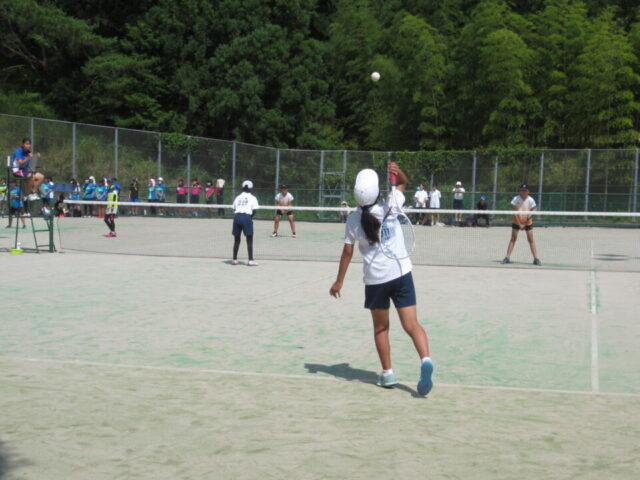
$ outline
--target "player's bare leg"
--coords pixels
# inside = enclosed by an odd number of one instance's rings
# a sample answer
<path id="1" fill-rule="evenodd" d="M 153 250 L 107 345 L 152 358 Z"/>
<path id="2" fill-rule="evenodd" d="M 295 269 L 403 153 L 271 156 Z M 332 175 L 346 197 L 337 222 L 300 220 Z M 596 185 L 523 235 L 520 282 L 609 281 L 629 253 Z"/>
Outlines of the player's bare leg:
<path id="1" fill-rule="evenodd" d="M 290 225 L 291 231 L 294 237 L 296 236 L 295 224 L 293 215 L 288 215 L 288 220 Z"/>
<path id="2" fill-rule="evenodd" d="M 36 172 L 27 178 L 27 194 L 31 194 L 37 192 L 40 186 L 44 181 L 44 176 L 40 173 Z"/>
<path id="3" fill-rule="evenodd" d="M 276 237 L 278 232 L 281 215 L 276 215 L 274 219 L 274 228 L 273 232 L 271 236 L 274 237 Z"/>
<path id="4" fill-rule="evenodd" d="M 379 309 L 372 309 L 371 311 L 374 329 L 374 338 L 376 347 L 383 370 L 387 370 L 391 369 L 391 350 L 389 338 L 389 310 Z"/>
<path id="5" fill-rule="evenodd" d="M 419 323 L 417 319 L 417 309 L 415 305 L 412 306 L 399 308 L 397 310 L 403 328 L 407 334 L 411 337 L 415 347 L 421 359 L 425 357 L 430 357 L 429 353 L 428 338 L 425 330 Z"/>

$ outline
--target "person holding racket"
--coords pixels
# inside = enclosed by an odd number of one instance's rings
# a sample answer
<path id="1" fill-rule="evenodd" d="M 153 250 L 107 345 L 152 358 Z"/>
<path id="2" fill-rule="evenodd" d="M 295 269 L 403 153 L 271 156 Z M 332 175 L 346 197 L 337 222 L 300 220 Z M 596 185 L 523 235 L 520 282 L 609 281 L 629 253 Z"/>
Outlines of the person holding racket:
<path id="1" fill-rule="evenodd" d="M 514 214 L 510 241 L 508 245 L 506 256 L 500 263 L 507 264 L 511 263 L 510 258 L 520 231 L 524 230 L 526 234 L 534 260 L 533 264 L 538 266 L 542 265 L 540 259 L 538 258 L 536 245 L 533 236 L 533 215 Z M 519 195 L 514 197 L 511 202 L 513 211 L 533 211 L 537 207 L 535 200 L 529 196 L 529 188 L 527 184 L 522 184 L 519 189 Z"/>
<path id="2" fill-rule="evenodd" d="M 353 253 L 356 242 L 363 260 L 365 291 L 364 307 L 370 310 L 373 322 L 375 343 L 382 367 L 377 385 L 390 389 L 398 383 L 392 369 L 389 336 L 389 316 L 390 300 L 394 303 L 403 328 L 412 339 L 421 361 L 421 373 L 417 388 L 419 395 L 427 395 L 433 387 L 432 374 L 434 367 L 429 355 L 428 337 L 422 326 L 418 323 L 415 288 L 412 277 L 412 263 L 408 256 L 413 246 L 406 243 L 413 242 L 413 238 L 405 234 L 404 228 L 412 229 L 411 223 L 402 210 L 405 199 L 404 193 L 408 178 L 394 162 L 389 167 L 392 189 L 385 203 L 380 201 L 379 181 L 377 173 L 369 168 L 358 172 L 354 189 L 354 194 L 358 208 L 347 217 L 344 244 L 337 277 L 328 293 L 338 299 Z"/>

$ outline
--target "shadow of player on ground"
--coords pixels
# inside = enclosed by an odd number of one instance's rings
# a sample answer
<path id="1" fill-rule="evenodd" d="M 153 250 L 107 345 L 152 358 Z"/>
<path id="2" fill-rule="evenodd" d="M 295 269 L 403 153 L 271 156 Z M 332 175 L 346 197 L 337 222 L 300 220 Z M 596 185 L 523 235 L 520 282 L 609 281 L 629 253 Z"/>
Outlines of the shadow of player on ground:
<path id="1" fill-rule="evenodd" d="M 376 383 L 378 380 L 378 374 L 375 372 L 351 367 L 348 363 L 343 363 L 331 365 L 327 365 L 310 363 L 305 363 L 304 366 L 310 373 L 316 373 L 321 372 L 349 381 L 358 381 L 364 383 L 373 385 L 377 387 Z M 425 398 L 417 394 L 417 391 L 405 385 L 399 383 L 393 387 L 408 393 L 417 398 Z"/>

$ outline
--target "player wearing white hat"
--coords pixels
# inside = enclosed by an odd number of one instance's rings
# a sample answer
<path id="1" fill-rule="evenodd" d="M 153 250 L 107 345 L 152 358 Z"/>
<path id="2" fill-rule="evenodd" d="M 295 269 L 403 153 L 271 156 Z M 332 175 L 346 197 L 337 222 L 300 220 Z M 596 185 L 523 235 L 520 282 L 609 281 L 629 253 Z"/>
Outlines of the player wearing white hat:
<path id="1" fill-rule="evenodd" d="M 452 190 L 453 195 L 454 193 L 453 208 L 455 210 L 463 210 L 463 201 L 465 190 L 462 185 L 461 181 L 457 181 L 454 188 Z M 454 215 L 454 222 L 461 222 L 462 218 L 462 214 L 457 211 Z"/>
<path id="2" fill-rule="evenodd" d="M 354 250 L 354 243 L 358 245 L 364 263 L 365 307 L 371 311 L 374 328 L 374 339 L 383 370 L 379 377 L 378 385 L 389 389 L 398 383 L 391 366 L 391 358 L 389 336 L 389 316 L 390 300 L 394 303 L 404 329 L 412 339 L 415 347 L 421 359 L 421 374 L 417 389 L 420 395 L 427 395 L 433 386 L 432 380 L 433 364 L 429 356 L 428 339 L 425 330 L 417 321 L 416 296 L 411 271 L 413 267 L 409 258 L 398 260 L 392 259 L 384 255 L 380 247 L 380 229 L 382 223 L 394 204 L 404 205 L 404 191 L 408 177 L 394 164 L 390 164 L 389 173 L 397 175 L 397 185 L 394 199 L 391 193 L 386 202 L 379 201 L 379 183 L 377 173 L 369 168 L 358 172 L 354 189 L 354 194 L 358 208 L 347 217 L 344 245 L 336 280 L 330 289 L 330 294 L 338 299 Z"/>
<path id="3" fill-rule="evenodd" d="M 259 205 L 256 197 L 250 193 L 253 187 L 253 183 L 249 180 L 245 180 L 242 184 L 242 193 L 237 196 L 233 202 L 234 217 L 232 231 L 234 238 L 233 254 L 232 265 L 238 265 L 237 256 L 241 240 L 241 233 L 244 233 L 247 243 L 247 248 L 249 261 L 248 266 L 258 266 L 257 262 L 253 259 L 253 217 Z"/>

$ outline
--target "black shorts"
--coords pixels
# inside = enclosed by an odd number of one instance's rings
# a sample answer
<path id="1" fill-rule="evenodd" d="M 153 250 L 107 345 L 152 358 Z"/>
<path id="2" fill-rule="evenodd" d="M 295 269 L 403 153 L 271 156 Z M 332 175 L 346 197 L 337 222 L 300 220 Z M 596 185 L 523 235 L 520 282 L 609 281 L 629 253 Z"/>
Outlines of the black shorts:
<path id="1" fill-rule="evenodd" d="M 463 209 L 463 200 L 461 199 L 454 199 L 453 202 L 453 209 L 455 209 L 459 210 Z"/>
<path id="2" fill-rule="evenodd" d="M 11 207 L 9 209 L 9 215 L 15 216 L 13 215 L 18 215 L 22 214 L 22 207 L 17 208 Z"/>
<path id="3" fill-rule="evenodd" d="M 176 198 L 177 198 L 177 202 L 175 203 L 187 203 L 187 195 L 185 194 L 178 194 Z"/>
<path id="4" fill-rule="evenodd" d="M 190 197 L 190 203 L 193 204 L 198 204 L 199 202 L 199 195 L 195 195 L 191 194 Z"/>
<path id="5" fill-rule="evenodd" d="M 294 214 L 292 210 L 286 211 L 286 212 L 282 210 L 277 210 L 276 212 L 276 216 L 283 216 L 281 215 L 291 216 Z"/>
<path id="6" fill-rule="evenodd" d="M 524 228 L 525 231 L 529 231 L 533 229 L 533 225 L 526 225 Z M 516 230 L 520 230 L 520 226 L 514 223 L 513 225 L 512 223 L 512 229 Z"/>
<path id="7" fill-rule="evenodd" d="M 387 310 L 390 306 L 390 300 L 392 300 L 396 308 L 402 308 L 416 305 L 416 294 L 411 272 L 385 283 L 373 285 L 365 285 L 365 308 L 370 309 L 380 309 Z"/>

